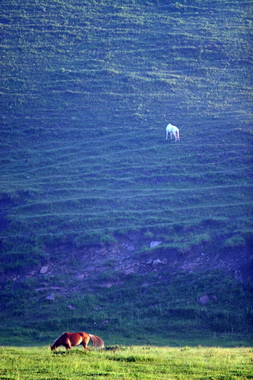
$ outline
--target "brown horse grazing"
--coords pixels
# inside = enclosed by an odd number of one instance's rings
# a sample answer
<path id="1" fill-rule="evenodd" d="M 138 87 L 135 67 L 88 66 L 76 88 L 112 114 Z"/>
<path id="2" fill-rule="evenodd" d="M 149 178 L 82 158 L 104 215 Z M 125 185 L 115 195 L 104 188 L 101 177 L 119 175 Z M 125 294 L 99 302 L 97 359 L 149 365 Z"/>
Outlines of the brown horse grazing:
<path id="1" fill-rule="evenodd" d="M 88 351 L 88 344 L 91 338 L 93 345 L 93 347 L 99 348 L 103 348 L 104 344 L 103 340 L 99 337 L 94 335 L 83 332 L 72 333 L 68 332 L 64 332 L 61 336 L 57 338 L 51 347 L 52 352 L 53 351 L 58 347 L 62 345 L 63 346 L 67 349 L 71 349 L 72 346 L 76 346 L 82 344 L 84 348 L 84 349 Z"/>

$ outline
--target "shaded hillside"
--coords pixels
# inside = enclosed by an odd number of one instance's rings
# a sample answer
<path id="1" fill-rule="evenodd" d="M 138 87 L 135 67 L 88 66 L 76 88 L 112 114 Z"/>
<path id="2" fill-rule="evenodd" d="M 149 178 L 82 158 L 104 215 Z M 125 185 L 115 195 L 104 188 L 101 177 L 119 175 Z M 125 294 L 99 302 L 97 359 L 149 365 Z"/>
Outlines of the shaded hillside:
<path id="1" fill-rule="evenodd" d="M 206 252 L 199 253 L 195 250 L 185 255 L 168 249 L 158 242 L 152 241 L 148 244 L 149 238 L 143 239 L 140 233 L 131 236 L 120 238 L 117 243 L 86 246 L 78 249 L 70 245 L 59 245 L 47 250 L 50 259 L 36 270 L 21 271 L 6 278 L 1 287 L 1 327 L 0 345 L 10 344 L 10 335 L 12 344 L 48 344 L 63 331 L 68 330 L 76 331 L 81 330 L 91 331 L 103 337 L 107 344 L 123 344 L 196 345 L 252 345 L 253 302 L 252 281 L 248 276 L 248 271 L 252 270 L 253 262 L 249 263 L 247 255 L 243 253 L 231 255 L 217 254 L 213 257 Z"/>
<path id="2" fill-rule="evenodd" d="M 2 68 L 2 129 L 1 202 L 4 211 L 1 216 L 2 266 L 11 268 L 38 263 L 43 255 L 42 245 L 52 242 L 75 241 L 78 247 L 86 243 L 112 240 L 115 233 L 145 229 L 147 233 L 159 234 L 173 246 L 180 246 L 182 251 L 190 249 L 196 242 L 219 238 L 221 249 L 224 244 L 243 248 L 252 238 L 250 230 L 252 180 L 250 143 L 252 139 L 250 77 L 252 60 L 250 38 L 250 2 L 217 2 L 203 1 L 175 2 L 129 1 L 123 5 L 118 1 L 81 2 L 49 1 L 37 3 L 27 0 L 20 2 L 3 2 L 1 15 L 3 61 Z M 165 141 L 165 127 L 170 121 L 181 129 L 181 142 L 176 143 Z"/>
<path id="3" fill-rule="evenodd" d="M 181 330 L 185 322 L 193 331 L 234 332 L 248 334 L 252 325 L 251 280 L 252 272 L 252 67 L 252 4 L 248 1 L 151 1 L 81 1 L 49 0 L 40 2 L 28 0 L 16 1 L 9 0 L 2 3 L 0 16 L 2 61 L 1 68 L 1 183 L 0 198 L 2 210 L 0 217 L 2 310 L 6 321 L 17 318 L 23 328 L 39 331 L 47 320 L 49 329 L 57 305 L 60 315 L 53 320 L 59 330 L 70 323 L 92 326 L 96 314 L 100 324 L 107 319 L 112 306 L 116 301 L 122 308 L 108 327 L 108 333 L 114 331 L 116 324 L 119 331 L 136 320 L 141 324 L 140 331 L 156 326 L 162 329 L 163 324 L 174 314 L 171 330 Z M 121 248 L 122 264 L 119 268 L 115 255 L 105 260 L 97 250 L 93 264 L 101 262 L 101 268 L 89 278 L 77 279 L 86 270 L 78 274 L 78 264 L 92 247 L 114 247 L 136 234 L 140 237 L 132 250 Z M 181 141 L 165 141 L 165 127 L 170 122 L 180 128 Z M 202 311 L 196 300 L 202 295 L 209 295 L 214 309 Z M 44 300 L 51 288 L 55 288 L 55 300 Z M 117 284 L 111 290 L 100 288 L 103 282 Z M 228 271 L 236 280 L 219 272 L 206 273 L 216 269 Z M 157 263 L 159 268 L 153 268 L 153 260 L 165 260 L 168 265 Z M 237 298 L 246 308 L 237 313 Z M 143 256 L 146 267 L 143 272 L 138 264 Z M 74 310 L 67 309 L 74 293 Z M 149 245 L 152 241 L 161 242 L 154 250 Z M 143 275 L 150 278 L 145 292 Z M 235 289 L 231 295 L 223 296 L 229 288 Z M 131 250 L 131 266 L 125 265 Z M 173 254 L 178 261 L 173 272 Z M 61 292 L 62 282 L 66 283 L 66 292 Z M 48 268 L 44 274 L 40 272 L 42 267 Z M 129 285 L 120 282 L 121 276 Z M 131 319 L 126 312 L 131 309 Z"/>

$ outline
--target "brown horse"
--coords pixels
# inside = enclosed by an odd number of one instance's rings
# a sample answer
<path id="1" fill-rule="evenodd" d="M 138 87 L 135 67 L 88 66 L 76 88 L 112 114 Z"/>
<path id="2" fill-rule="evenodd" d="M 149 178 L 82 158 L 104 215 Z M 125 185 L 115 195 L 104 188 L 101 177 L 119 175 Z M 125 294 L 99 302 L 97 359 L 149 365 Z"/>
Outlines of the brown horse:
<path id="1" fill-rule="evenodd" d="M 72 346 L 76 346 L 82 344 L 84 348 L 84 349 L 88 351 L 88 344 L 91 338 L 93 345 L 93 347 L 99 348 L 103 348 L 104 344 L 103 340 L 99 337 L 94 335 L 83 332 L 72 333 L 68 332 L 64 332 L 61 336 L 57 338 L 51 347 L 52 352 L 53 351 L 58 347 L 62 345 L 63 346 L 67 349 L 71 349 Z"/>

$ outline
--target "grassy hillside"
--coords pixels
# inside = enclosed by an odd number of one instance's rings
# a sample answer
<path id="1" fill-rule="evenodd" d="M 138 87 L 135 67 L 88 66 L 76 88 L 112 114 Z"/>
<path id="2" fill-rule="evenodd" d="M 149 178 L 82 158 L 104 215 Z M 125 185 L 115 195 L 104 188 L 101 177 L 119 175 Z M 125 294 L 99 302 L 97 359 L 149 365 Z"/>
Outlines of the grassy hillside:
<path id="1" fill-rule="evenodd" d="M 31 252 L 35 262 L 44 243 L 60 241 L 99 242 L 113 239 L 113 233 L 143 229 L 162 232 L 164 240 L 180 244 L 186 240 L 183 233 L 186 228 L 192 228 L 194 235 L 203 234 L 202 223 L 208 240 L 222 233 L 224 242 L 232 237 L 240 246 L 252 237 L 249 232 L 252 207 L 251 148 L 252 134 L 251 81 L 250 77 L 252 64 L 250 2 L 198 1 L 179 2 L 135 1 L 97 1 L 81 2 L 57 1 L 35 2 L 26 0 L 21 2 L 5 1 L 2 6 L 2 80 L 1 201 L 3 206 L 1 235 L 4 253 L 3 266 L 16 266 L 28 259 L 27 253 Z M 181 143 L 165 141 L 165 127 L 169 121 L 181 129 Z M 10 250 L 15 258 L 13 264 L 9 257 Z M 180 225 L 180 237 L 175 233 Z"/>
<path id="2" fill-rule="evenodd" d="M 1 97 L 1 201 L 2 211 L 0 217 L 1 259 L 0 273 L 3 279 L 25 268 L 36 269 L 50 257 L 50 247 L 65 243 L 80 249 L 91 243 L 111 242 L 134 231 L 141 231 L 144 237 L 162 241 L 165 251 L 175 250 L 184 254 L 199 246 L 207 246 L 210 255 L 225 251 L 249 251 L 252 246 L 252 51 L 252 5 L 250 1 L 174 1 L 100 0 L 81 1 L 77 0 L 18 1 L 4 0 L 1 6 L 0 26 L 2 30 Z M 170 122 L 180 127 L 181 142 L 165 141 L 165 127 Z M 16 298 L 9 298 L 16 286 L 8 284 L 1 285 L 5 299 L 3 306 L 16 304 Z M 33 285 L 25 284 L 28 294 Z M 23 306 L 16 313 L 23 314 Z"/>
<path id="3" fill-rule="evenodd" d="M 177 346 L 187 345 L 228 346 L 252 346 L 253 302 L 253 286 L 239 282 L 219 271 L 207 271 L 199 273 L 182 273 L 175 275 L 171 274 L 169 268 L 157 273 L 124 275 L 124 273 L 107 268 L 102 272 L 81 280 L 74 273 L 72 264 L 59 275 L 51 273 L 47 275 L 31 276 L 22 281 L 10 279 L 1 289 L 0 345 L 30 345 L 51 344 L 64 331 L 83 331 L 100 336 L 107 344 L 135 344 Z M 206 293 L 210 299 L 207 304 L 202 304 L 197 300 Z M 75 262 L 76 268 L 81 265 Z"/>

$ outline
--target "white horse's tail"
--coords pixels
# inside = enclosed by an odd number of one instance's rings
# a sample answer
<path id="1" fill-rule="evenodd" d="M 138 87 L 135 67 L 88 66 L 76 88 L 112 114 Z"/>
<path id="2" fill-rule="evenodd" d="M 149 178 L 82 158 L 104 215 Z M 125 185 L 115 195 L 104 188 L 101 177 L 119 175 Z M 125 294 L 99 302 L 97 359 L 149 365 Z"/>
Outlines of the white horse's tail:
<path id="1" fill-rule="evenodd" d="M 176 132 L 176 136 L 177 140 L 180 140 L 180 136 L 179 129 L 177 129 Z"/>

